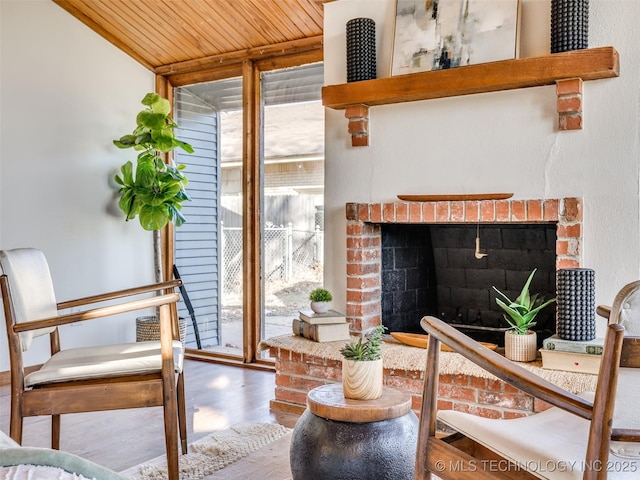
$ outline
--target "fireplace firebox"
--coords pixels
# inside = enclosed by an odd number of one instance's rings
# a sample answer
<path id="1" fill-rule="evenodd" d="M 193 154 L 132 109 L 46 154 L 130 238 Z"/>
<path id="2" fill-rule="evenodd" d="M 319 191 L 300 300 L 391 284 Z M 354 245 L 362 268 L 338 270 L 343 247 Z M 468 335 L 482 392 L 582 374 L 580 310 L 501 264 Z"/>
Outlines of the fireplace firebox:
<path id="1" fill-rule="evenodd" d="M 555 296 L 555 271 L 560 268 L 581 267 L 582 221 L 582 201 L 578 198 L 563 199 L 402 202 L 373 204 L 351 203 L 346 205 L 347 225 L 347 313 L 352 331 L 359 332 L 382 323 L 392 331 L 420 332 L 419 322 L 423 315 L 434 315 L 457 326 L 478 340 L 501 344 L 504 329 L 508 326 L 495 302 L 496 292 L 490 287 L 495 286 L 512 298 L 517 296 L 530 272 L 537 269 L 531 289 L 548 297 Z M 552 304 L 537 316 L 541 337 L 555 330 L 555 308 Z"/>
<path id="2" fill-rule="evenodd" d="M 494 224 L 479 226 L 460 224 L 381 224 L 382 251 L 381 274 L 381 308 L 382 324 L 392 331 L 422 333 L 419 322 L 424 315 L 432 315 L 452 324 L 477 340 L 502 344 L 505 330 L 509 326 L 503 317 L 502 311 L 496 304 L 494 286 L 511 298 L 516 298 L 534 267 L 536 271 L 530 290 L 549 298 L 555 296 L 556 224 L 550 223 L 531 224 Z M 551 305 L 538 314 L 536 328 L 541 339 L 553 334 L 555 329 L 555 309 Z"/>

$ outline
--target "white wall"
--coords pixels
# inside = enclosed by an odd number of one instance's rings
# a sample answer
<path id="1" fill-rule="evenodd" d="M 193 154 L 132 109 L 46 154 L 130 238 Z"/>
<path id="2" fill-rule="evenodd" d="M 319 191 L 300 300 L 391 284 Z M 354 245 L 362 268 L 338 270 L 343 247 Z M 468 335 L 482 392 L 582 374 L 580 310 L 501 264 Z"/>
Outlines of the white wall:
<path id="1" fill-rule="evenodd" d="M 142 231 L 137 222 L 127 222 L 106 213 L 113 194 L 108 182 L 116 169 L 127 160 L 135 160 L 135 152 L 117 150 L 111 140 L 133 130 L 136 113 L 143 108 L 140 101 L 147 92 L 154 90 L 154 75 L 49 0 L 25 1 L 1 0 L 0 5 L 1 82 L 0 111 L 0 249 L 30 246 L 42 249 L 48 258 L 58 299 L 63 300 L 153 282 L 151 233 Z M 107 327 L 107 321 L 99 320 L 72 327 L 63 327 L 63 346 L 75 345 L 81 341 L 97 344 L 116 340 L 135 341 L 135 312 Z M 0 372 L 9 369 L 3 319 L 0 328 Z M 29 363 L 39 362 L 40 356 L 30 353 Z"/>
<path id="2" fill-rule="evenodd" d="M 610 304 L 615 294 L 625 283 L 640 278 L 639 174 L 640 148 L 640 30 L 636 27 L 640 12 L 640 2 L 627 0 L 590 0 L 590 47 L 613 45 L 620 54 L 621 74 L 619 78 L 585 82 L 583 92 L 584 130 L 558 132 L 555 87 L 550 86 L 375 107 L 370 109 L 370 147 L 351 147 L 344 112 L 326 109 L 326 161 L 325 196 L 326 248 L 325 283 L 336 295 L 336 305 L 345 304 L 346 286 L 345 202 L 393 202 L 397 194 L 514 192 L 514 199 L 580 197 L 584 198 L 584 266 L 596 270 L 596 302 Z M 361 16 L 373 18 L 376 23 L 378 58 L 378 76 L 388 76 L 396 2 L 392 0 L 340 0 L 325 4 L 325 84 L 345 83 L 345 25 L 349 19 Z M 526 56 L 549 53 L 549 0 L 523 0 L 521 55 Z"/>

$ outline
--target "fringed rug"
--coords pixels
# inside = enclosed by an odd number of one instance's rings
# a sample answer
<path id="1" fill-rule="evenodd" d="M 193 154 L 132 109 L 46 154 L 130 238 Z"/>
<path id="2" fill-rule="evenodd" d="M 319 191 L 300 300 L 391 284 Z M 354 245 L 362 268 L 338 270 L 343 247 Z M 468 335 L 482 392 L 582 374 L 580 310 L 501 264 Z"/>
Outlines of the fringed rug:
<path id="1" fill-rule="evenodd" d="M 243 423 L 231 427 L 225 430 L 213 433 L 189 445 L 188 453 L 179 457 L 180 480 L 200 480 L 213 473 L 239 460 L 288 434 L 292 430 L 277 424 L 265 424 Z M 131 468 L 120 474 L 132 480 L 167 480 L 166 456 L 161 456 L 148 462 Z"/>

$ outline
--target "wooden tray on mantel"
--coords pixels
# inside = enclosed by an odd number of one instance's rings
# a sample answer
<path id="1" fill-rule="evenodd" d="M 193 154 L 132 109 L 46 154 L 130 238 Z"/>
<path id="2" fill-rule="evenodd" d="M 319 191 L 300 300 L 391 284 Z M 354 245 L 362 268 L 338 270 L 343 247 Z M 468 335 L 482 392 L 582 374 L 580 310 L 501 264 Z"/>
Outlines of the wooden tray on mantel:
<path id="1" fill-rule="evenodd" d="M 511 193 L 485 193 L 483 194 L 447 194 L 425 195 L 397 195 L 398 199 L 408 201 L 424 202 L 433 201 L 458 201 L 501 200 L 510 198 L 515 194 Z"/>
<path id="2" fill-rule="evenodd" d="M 421 348 L 427 348 L 429 336 L 425 334 L 421 334 L 397 332 L 390 332 L 391 336 L 398 341 L 406 345 Z M 496 344 L 484 342 L 478 342 L 493 351 L 497 348 Z M 454 350 L 441 342 L 441 351 L 453 352 Z"/>

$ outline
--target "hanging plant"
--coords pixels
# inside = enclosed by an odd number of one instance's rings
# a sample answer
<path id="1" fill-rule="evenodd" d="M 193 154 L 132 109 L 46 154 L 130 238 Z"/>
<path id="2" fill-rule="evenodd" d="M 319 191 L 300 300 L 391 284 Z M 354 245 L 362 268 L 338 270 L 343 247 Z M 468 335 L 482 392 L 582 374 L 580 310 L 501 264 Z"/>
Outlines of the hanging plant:
<path id="1" fill-rule="evenodd" d="M 121 166 L 121 175 L 116 175 L 115 180 L 121 187 L 119 191 L 119 207 L 125 213 L 126 221 L 139 217 L 139 221 L 143 229 L 151 231 L 161 229 L 172 221 L 176 227 L 182 225 L 186 220 L 181 212 L 182 202 L 190 199 L 185 190 L 188 180 L 182 172 L 186 167 L 182 165 L 169 165 L 164 162 L 162 155 L 179 147 L 188 153 L 194 153 L 192 146 L 175 138 L 174 129 L 178 127 L 170 115 L 170 102 L 156 93 L 148 93 L 141 102 L 146 108 L 137 114 L 136 127 L 132 134 L 128 134 L 112 142 L 120 149 L 132 148 L 139 152 L 135 171 L 131 160 Z"/>

